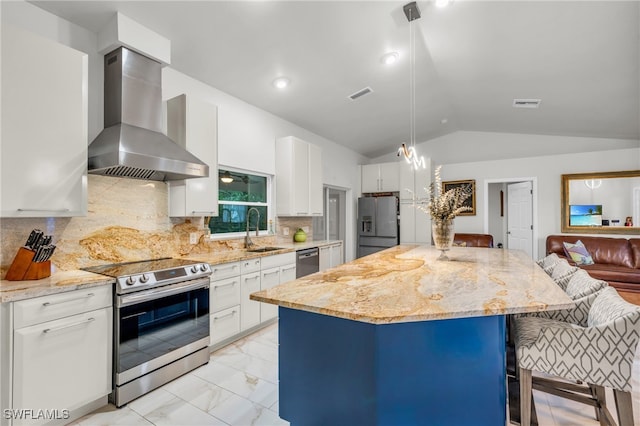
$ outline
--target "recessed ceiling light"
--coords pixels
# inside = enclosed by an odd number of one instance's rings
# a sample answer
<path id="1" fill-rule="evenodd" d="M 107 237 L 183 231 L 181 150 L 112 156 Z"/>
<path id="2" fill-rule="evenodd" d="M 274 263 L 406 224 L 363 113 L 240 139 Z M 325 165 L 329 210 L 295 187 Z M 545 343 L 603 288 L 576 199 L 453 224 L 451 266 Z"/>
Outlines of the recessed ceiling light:
<path id="1" fill-rule="evenodd" d="M 449 5 L 451 1 L 449 0 L 435 0 L 435 6 L 439 8 L 443 8 Z"/>
<path id="2" fill-rule="evenodd" d="M 393 51 L 395 52 L 389 52 L 385 54 L 381 57 L 381 62 L 387 65 L 390 65 L 394 63 L 398 60 L 399 56 L 398 52 Z"/>
<path id="3" fill-rule="evenodd" d="M 278 77 L 280 78 L 276 78 L 273 82 L 273 86 L 279 89 L 283 89 L 287 87 L 290 83 L 290 79 L 285 77 Z"/>

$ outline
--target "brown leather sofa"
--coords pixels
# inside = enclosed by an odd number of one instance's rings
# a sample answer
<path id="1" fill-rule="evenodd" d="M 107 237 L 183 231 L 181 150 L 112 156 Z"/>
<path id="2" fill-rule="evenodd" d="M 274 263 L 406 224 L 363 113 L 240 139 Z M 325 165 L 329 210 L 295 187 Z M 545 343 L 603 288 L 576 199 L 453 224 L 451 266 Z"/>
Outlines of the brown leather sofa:
<path id="1" fill-rule="evenodd" d="M 455 233 L 453 243 L 454 246 L 478 247 L 482 247 L 493 248 L 493 239 L 492 235 L 486 234 L 460 233 Z"/>
<path id="2" fill-rule="evenodd" d="M 574 243 L 578 240 L 582 242 L 594 261 L 594 265 L 579 265 L 584 269 L 594 278 L 606 281 L 620 291 L 621 295 L 633 303 L 640 304 L 640 238 L 616 238 L 573 235 L 549 235 L 546 240 L 546 254 L 556 253 L 560 257 L 566 258 L 563 242 Z M 566 260 L 573 264 L 571 259 Z"/>

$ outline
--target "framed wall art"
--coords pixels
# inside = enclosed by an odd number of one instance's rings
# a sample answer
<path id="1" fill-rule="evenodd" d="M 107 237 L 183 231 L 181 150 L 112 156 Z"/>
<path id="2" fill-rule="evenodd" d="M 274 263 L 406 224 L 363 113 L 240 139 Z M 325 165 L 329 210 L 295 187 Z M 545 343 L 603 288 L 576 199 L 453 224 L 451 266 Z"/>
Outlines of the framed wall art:
<path id="1" fill-rule="evenodd" d="M 473 210 L 463 212 L 458 215 L 461 216 L 476 216 L 476 199 L 475 180 L 458 180 L 456 181 L 442 181 L 442 192 L 461 186 L 470 185 L 472 190 L 470 197 L 466 199 L 463 205 L 471 208 Z"/>

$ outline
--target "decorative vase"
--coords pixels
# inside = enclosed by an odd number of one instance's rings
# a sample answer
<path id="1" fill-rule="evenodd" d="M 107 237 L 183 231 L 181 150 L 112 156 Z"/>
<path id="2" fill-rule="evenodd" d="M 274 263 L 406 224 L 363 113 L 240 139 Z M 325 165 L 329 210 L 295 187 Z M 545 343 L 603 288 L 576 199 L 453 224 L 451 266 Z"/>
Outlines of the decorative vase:
<path id="1" fill-rule="evenodd" d="M 432 219 L 432 235 L 435 247 L 442 252 L 438 260 L 450 260 L 445 253 L 452 247 L 454 236 L 454 224 L 453 219 L 445 220 L 438 220 Z"/>
<path id="2" fill-rule="evenodd" d="M 301 228 L 299 228 L 294 235 L 294 241 L 297 242 L 305 242 L 306 240 L 307 235 L 306 234 Z"/>

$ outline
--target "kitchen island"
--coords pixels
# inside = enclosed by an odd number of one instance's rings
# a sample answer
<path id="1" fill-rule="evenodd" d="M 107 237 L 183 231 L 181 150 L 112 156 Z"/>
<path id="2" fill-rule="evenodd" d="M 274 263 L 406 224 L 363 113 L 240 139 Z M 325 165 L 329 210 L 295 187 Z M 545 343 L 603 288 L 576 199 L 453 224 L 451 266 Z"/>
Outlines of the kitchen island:
<path id="1" fill-rule="evenodd" d="M 450 261 L 436 260 L 440 252 L 429 246 L 401 245 L 356 260 L 338 267 L 252 294 L 254 300 L 279 305 L 279 415 L 293 424 L 372 425 L 430 424 L 483 425 L 505 425 L 506 419 L 505 320 L 507 314 L 573 307 L 573 302 L 524 252 L 496 249 L 454 247 L 449 253 Z"/>

